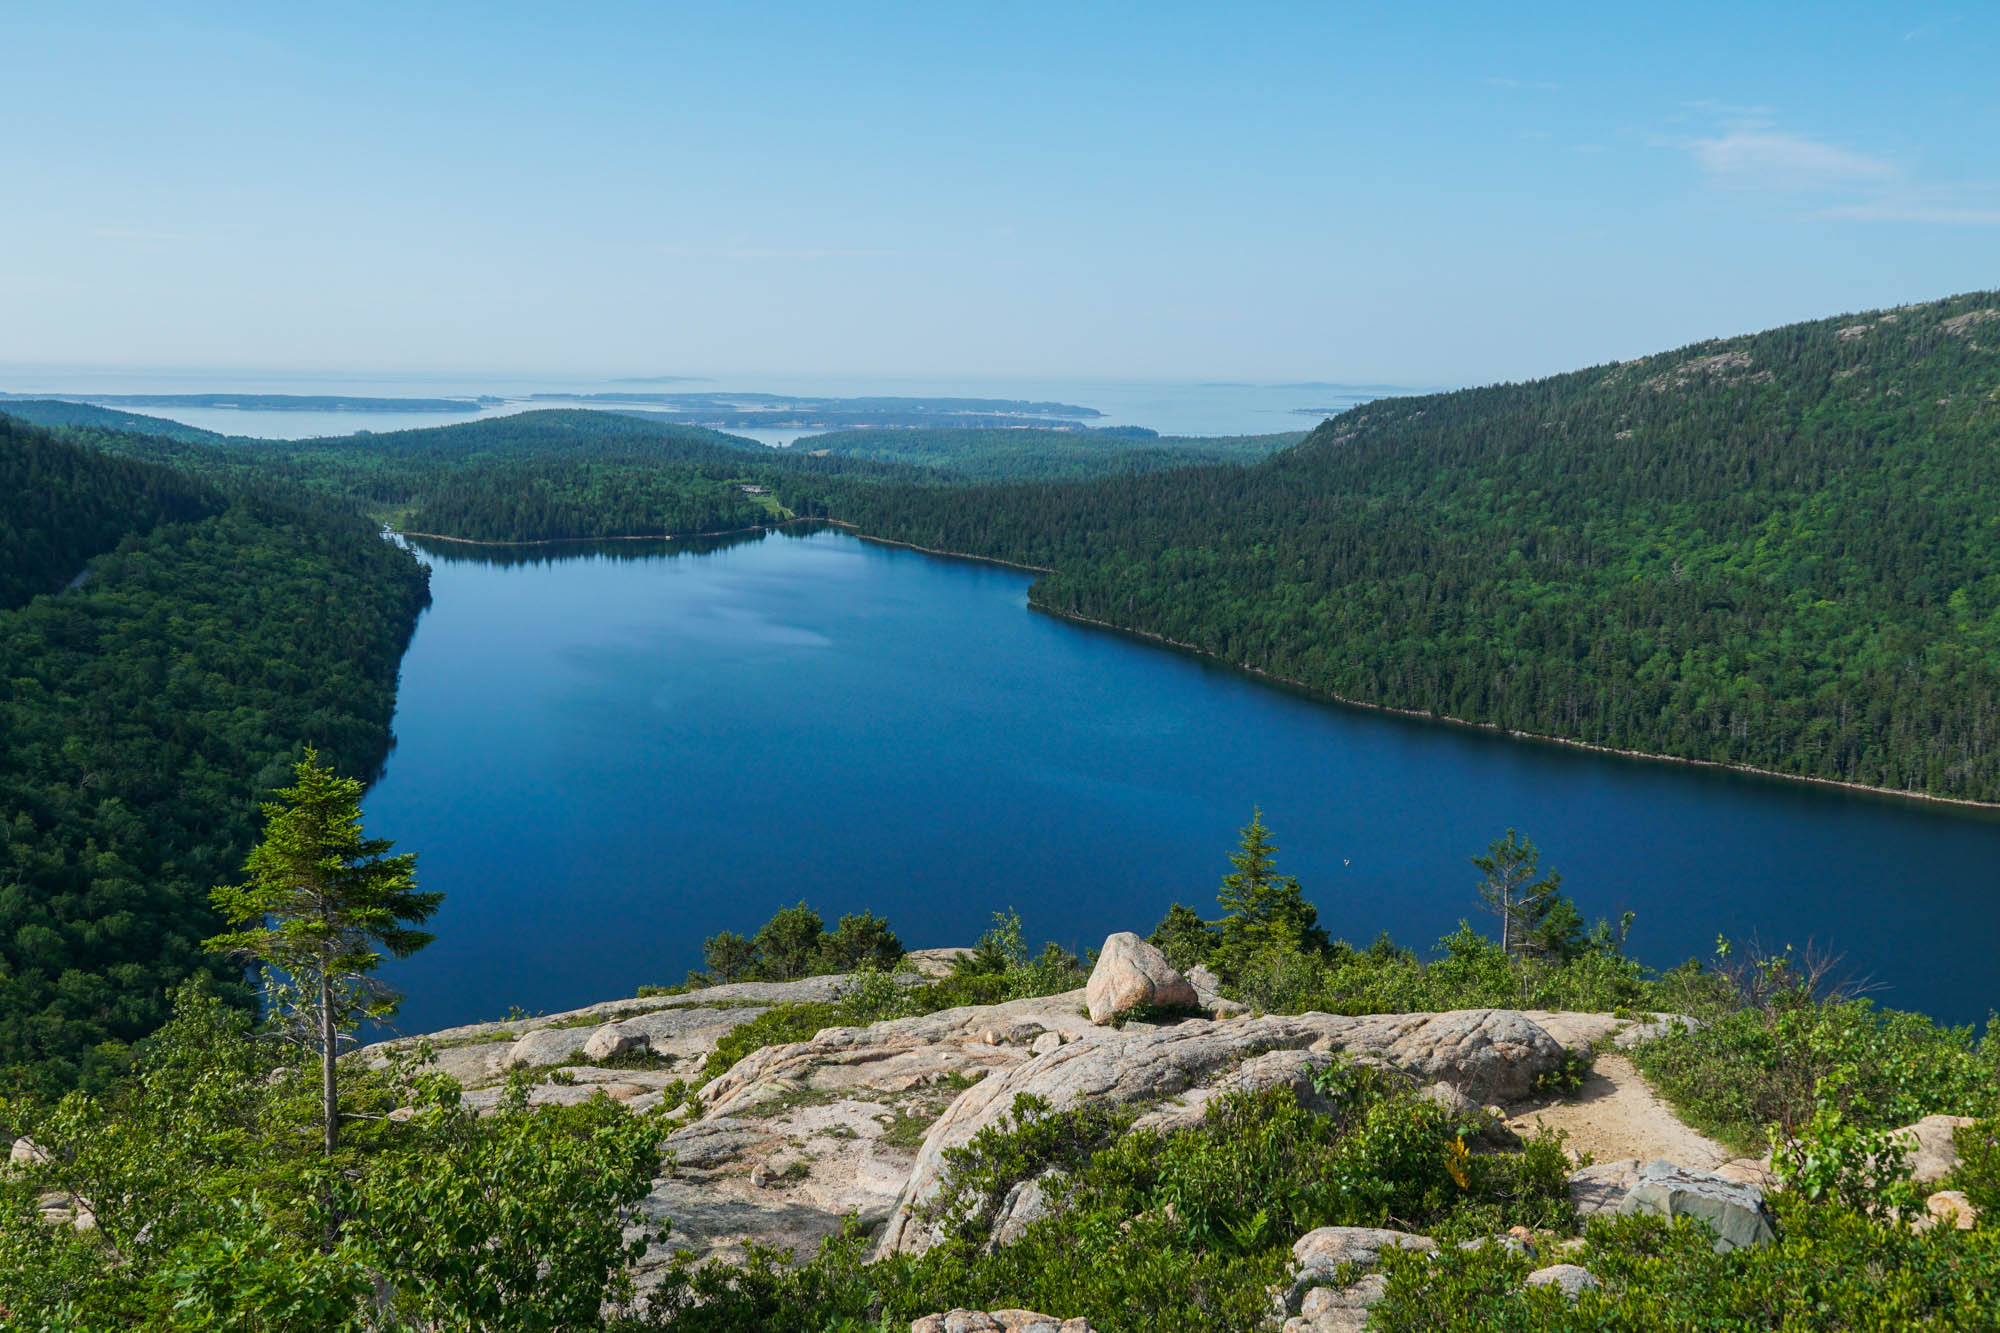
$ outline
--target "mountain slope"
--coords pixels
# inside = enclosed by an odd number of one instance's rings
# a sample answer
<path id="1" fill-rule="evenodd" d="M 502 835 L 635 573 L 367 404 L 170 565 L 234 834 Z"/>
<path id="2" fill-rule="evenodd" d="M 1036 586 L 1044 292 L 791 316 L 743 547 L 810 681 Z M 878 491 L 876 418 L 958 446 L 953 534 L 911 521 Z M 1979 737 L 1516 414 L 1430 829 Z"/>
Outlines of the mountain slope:
<path id="1" fill-rule="evenodd" d="M 32 594 L 0 614 L 0 1090 L 100 1083 L 118 1070 L 125 1046 L 165 1018 L 167 991 L 190 974 L 204 971 L 245 1004 L 240 968 L 200 950 L 200 941 L 221 927 L 207 900 L 210 887 L 236 879 L 258 827 L 257 806 L 304 744 L 316 744 L 342 772 L 372 774 L 387 755 L 398 662 L 428 593 L 424 568 L 344 506 L 326 508 L 270 485 L 245 492 L 86 450 L 0 417 L 0 585 Z M 67 579 L 87 557 L 92 577 L 62 597 L 31 595 Z"/>
<path id="2" fill-rule="evenodd" d="M 1596 744 L 1955 797 L 2000 801 L 2000 293 L 1974 293 L 1931 304 L 1808 323 L 1532 382 L 1370 403 L 1329 420 L 1298 446 L 1254 468 L 1206 468 L 1064 486 L 1007 486 L 946 493 L 822 483 L 783 491 L 792 508 L 837 516 L 885 537 L 1054 568 L 1030 593 L 1035 606 L 1163 636 L 1345 698 Z"/>
<path id="3" fill-rule="evenodd" d="M 1134 437 L 1098 432 L 1015 429 L 982 430 L 885 429 L 839 431 L 803 439 L 794 446 L 794 452 L 919 465 L 934 468 L 956 481 L 1029 480 L 1069 480 L 1116 474 L 1136 474 L 1207 463 L 1254 462 L 1304 439 L 1304 432 L 1228 437 Z"/>
<path id="4" fill-rule="evenodd" d="M 193 442 L 219 442 L 229 437 L 207 430 L 164 418 L 144 415 L 90 404 L 62 400 L 0 398 L 0 411 L 18 420 L 47 427 L 91 427 Z"/>
<path id="5" fill-rule="evenodd" d="M 55 592 L 83 571 L 85 561 L 114 547 L 127 534 L 147 532 L 162 522 L 186 520 L 219 511 L 222 497 L 201 482 L 169 470 L 82 449 L 43 430 L 0 415 L 0 554 L 0 609 L 18 606 L 38 594 Z"/>

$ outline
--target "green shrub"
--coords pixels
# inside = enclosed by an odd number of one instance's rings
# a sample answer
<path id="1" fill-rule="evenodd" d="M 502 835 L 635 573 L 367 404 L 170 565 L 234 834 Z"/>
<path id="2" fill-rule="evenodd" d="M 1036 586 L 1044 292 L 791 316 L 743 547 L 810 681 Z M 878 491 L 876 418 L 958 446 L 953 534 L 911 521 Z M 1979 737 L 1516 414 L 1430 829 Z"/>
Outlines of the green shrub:
<path id="1" fill-rule="evenodd" d="M 1964 1191 L 1969 1201 L 1979 1213 L 1983 1226 L 2000 1230 L 2000 1116 L 1989 1116 L 1955 1131 L 1955 1143 L 1960 1155 L 1960 1164 L 1946 1186 Z"/>
<path id="2" fill-rule="evenodd" d="M 1287 1270 L 1291 1242 L 1315 1225 L 1404 1225 L 1446 1237 L 1479 1235 L 1514 1224 L 1566 1227 L 1572 1222 L 1567 1195 L 1568 1160 L 1556 1138 L 1536 1139 L 1519 1155 L 1465 1155 L 1462 1130 L 1448 1114 L 1365 1067 L 1337 1066 L 1315 1079 L 1325 1111 L 1306 1110 L 1285 1088 L 1218 1098 L 1196 1126 L 1164 1132 L 1128 1130 L 1131 1113 L 1090 1104 L 1058 1112 L 1029 1097 L 1018 1101 L 1011 1116 L 950 1155 L 940 1192 L 925 1214 L 943 1238 L 921 1257 L 890 1259 L 873 1271 L 880 1313 L 899 1323 L 936 1310 L 1014 1305 L 1088 1317 L 1102 1330 L 1263 1328 L 1269 1316 L 1269 1289 Z M 995 1211 L 1016 1183 L 1039 1178 L 1049 1211 L 1004 1248 L 989 1245 Z"/>
<path id="3" fill-rule="evenodd" d="M 1448 1247 L 1434 1257 L 1387 1254 L 1388 1294 L 1369 1319 L 1372 1333 L 1582 1333 L 1606 1330 L 1661 1330 L 1665 1333 L 1844 1330 L 1848 1333 L 1899 1333 L 1914 1329 L 1970 1332 L 2000 1327 L 2000 1233 L 1937 1230 L 1919 1234 L 1833 1203 L 1814 1203 L 1779 1194 L 1774 1199 L 1784 1238 L 1775 1245 L 1717 1255 L 1708 1232 L 1692 1222 L 1642 1218 L 1593 1219 L 1585 1252 L 1564 1257 L 1587 1267 L 1604 1285 L 1571 1305 L 1553 1290 L 1525 1291 L 1520 1282 L 1529 1270 L 1548 1260 L 1509 1255 L 1495 1246 L 1468 1251 Z"/>
<path id="4" fill-rule="evenodd" d="M 1880 1010 L 1865 1000 L 1820 1000 L 1798 995 L 1770 1009 L 1748 1008 L 1714 1017 L 1696 1031 L 1677 1031 L 1633 1051 L 1635 1063 L 1691 1124 L 1746 1152 L 1762 1151 L 1775 1128 L 1781 1138 L 1799 1134 L 1827 1100 L 1849 1123 L 1861 1129 L 1894 1128 L 1934 1113 L 1979 1113 L 1993 1106 L 1996 1051 L 1976 1045 L 1970 1028 L 1946 1028 L 1919 1014 Z"/>

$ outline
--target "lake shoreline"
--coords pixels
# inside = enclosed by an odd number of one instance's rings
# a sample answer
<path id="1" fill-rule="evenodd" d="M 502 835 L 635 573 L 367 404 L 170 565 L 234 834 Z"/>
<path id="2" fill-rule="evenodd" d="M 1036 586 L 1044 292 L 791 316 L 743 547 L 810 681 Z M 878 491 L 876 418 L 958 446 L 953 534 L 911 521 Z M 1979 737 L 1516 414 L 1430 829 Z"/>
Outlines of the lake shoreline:
<path id="1" fill-rule="evenodd" d="M 533 547 L 619 541 L 696 541 L 768 531 L 800 524 L 817 524 L 842 529 L 858 540 L 934 556 L 997 565 L 1030 573 L 1049 574 L 1058 572 L 1050 567 L 1036 566 L 978 554 L 927 547 L 863 533 L 854 523 L 830 518 L 803 516 L 771 523 L 715 532 L 703 532 L 512 540 L 486 540 L 391 528 L 398 536 L 485 547 Z"/>
<path id="2" fill-rule="evenodd" d="M 1199 646 L 1152 632 L 1038 604 L 1030 598 L 1029 609 L 1063 621 L 1094 627 L 1176 649 L 1201 659 L 1302 692 L 1312 698 L 1349 707 L 1488 732 L 1511 739 L 1537 741 L 1610 756 L 1699 767 L 1854 791 L 1880 796 L 2000 812 L 2000 801 L 1958 798 L 1837 779 L 1791 773 L 1753 766 L 1627 749 L 1547 734 L 1503 727 L 1499 724 L 1354 699 L 1247 663 L 1233 663 Z M 836 527 L 865 542 L 943 558 L 989 564 L 1034 574 L 1054 574 L 1056 569 L 965 552 L 930 547 L 864 533 L 855 523 L 831 518 L 805 517 L 723 532 L 506 541 L 488 541 L 401 530 L 398 535 L 479 546 L 542 546 L 609 541 L 684 541 L 731 536 L 805 523 Z"/>
<path id="3" fill-rule="evenodd" d="M 577 545 L 604 542 L 642 542 L 695 541 L 726 537 L 764 531 L 784 524 L 762 524 L 753 526 L 715 532 L 663 534 L 617 535 L 590 537 L 570 537 L 546 539 L 502 540 L 473 539 L 419 531 L 391 528 L 398 536 L 482 547 L 536 547 L 558 545 Z"/>
<path id="4" fill-rule="evenodd" d="M 1205 661 L 1291 688 L 1314 698 L 1349 707 L 1488 732 L 1511 739 L 1539 741 L 1605 755 L 1699 767 L 1843 789 L 1882 796 L 1993 811 L 2000 810 L 2000 802 L 1951 797 L 1736 764 L 1620 748 L 1553 735 L 1503 727 L 1498 724 L 1349 698 L 1326 689 L 1245 663 L 1234 663 L 1198 646 L 1151 632 L 1041 605 L 1029 602 L 1030 609 L 1059 620 L 1093 627 L 1170 647 Z"/>

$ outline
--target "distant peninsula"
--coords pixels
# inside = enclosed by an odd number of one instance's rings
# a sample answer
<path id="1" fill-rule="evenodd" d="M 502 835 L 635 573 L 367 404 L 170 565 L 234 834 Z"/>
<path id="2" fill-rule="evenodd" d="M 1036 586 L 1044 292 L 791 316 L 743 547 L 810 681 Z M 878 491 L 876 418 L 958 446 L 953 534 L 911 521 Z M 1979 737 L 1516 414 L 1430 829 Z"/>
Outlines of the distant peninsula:
<path id="1" fill-rule="evenodd" d="M 584 394 L 547 393 L 530 395 L 535 402 L 588 404 L 622 410 L 645 409 L 644 416 L 717 429 L 788 429 L 821 430 L 904 428 L 963 429 L 1033 428 L 1042 430 L 1087 431 L 1087 421 L 1104 416 L 1099 409 L 1057 402 L 992 398 L 924 397 L 823 397 L 752 393 L 663 393 L 607 392 Z"/>
<path id="2" fill-rule="evenodd" d="M 206 393 L 198 394 L 40 394 L 0 393 L 0 400 L 59 400 L 120 407 L 201 408 L 271 411 L 406 412 L 471 413 L 504 400 L 494 397 L 450 398 L 359 397 L 326 395 Z"/>

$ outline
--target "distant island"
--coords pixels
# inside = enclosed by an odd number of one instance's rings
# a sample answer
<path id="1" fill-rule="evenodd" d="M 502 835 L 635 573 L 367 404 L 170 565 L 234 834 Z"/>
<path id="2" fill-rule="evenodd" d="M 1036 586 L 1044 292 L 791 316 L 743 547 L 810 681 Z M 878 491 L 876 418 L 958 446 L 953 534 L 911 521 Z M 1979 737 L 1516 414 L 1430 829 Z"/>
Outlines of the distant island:
<path id="1" fill-rule="evenodd" d="M 505 401 L 496 397 L 442 398 L 358 397 L 330 395 L 253 394 L 215 393 L 191 394 L 50 394 L 0 393 L 0 400 L 57 400 L 126 407 L 239 409 L 265 411 L 414 412 L 475 413 L 483 407 Z"/>
<path id="2" fill-rule="evenodd" d="M 923 397 L 822 397 L 753 393 L 699 393 L 653 394 L 630 392 L 605 392 L 586 394 L 545 393 L 530 395 L 530 401 L 649 408 L 644 416 L 719 429 L 800 429 L 823 430 L 902 428 L 967 429 L 1028 428 L 1076 432 L 1090 429 L 1085 422 L 1105 415 L 1095 408 L 1056 402 L 991 398 Z M 1118 428 L 1128 434 L 1139 428 Z"/>

